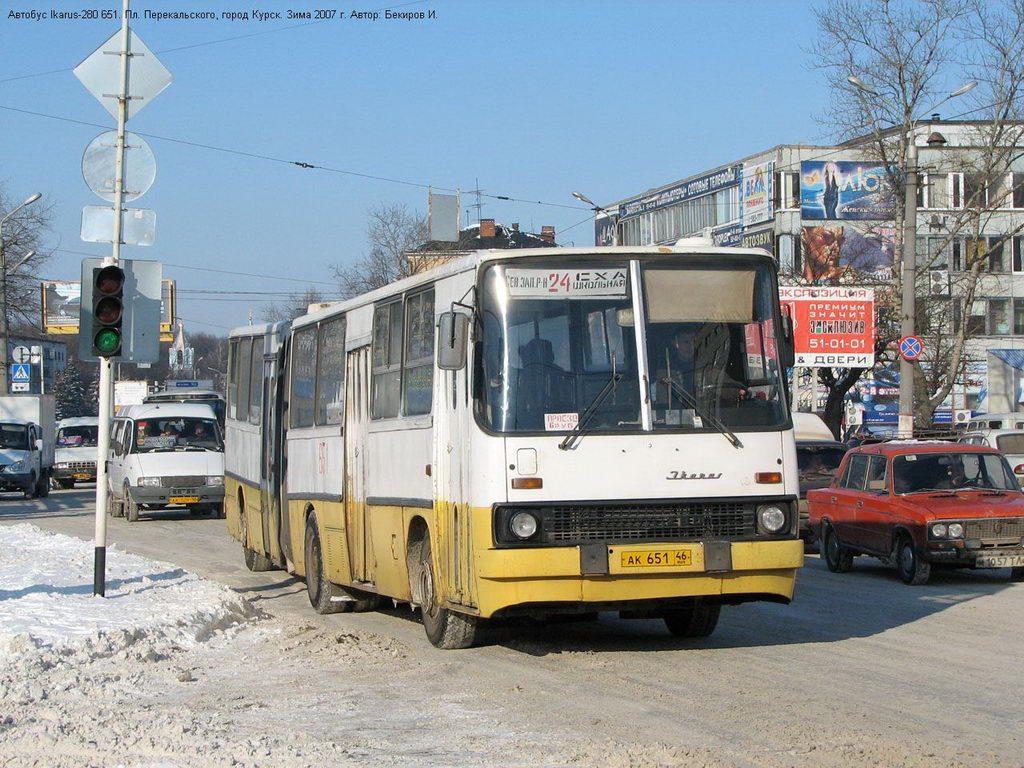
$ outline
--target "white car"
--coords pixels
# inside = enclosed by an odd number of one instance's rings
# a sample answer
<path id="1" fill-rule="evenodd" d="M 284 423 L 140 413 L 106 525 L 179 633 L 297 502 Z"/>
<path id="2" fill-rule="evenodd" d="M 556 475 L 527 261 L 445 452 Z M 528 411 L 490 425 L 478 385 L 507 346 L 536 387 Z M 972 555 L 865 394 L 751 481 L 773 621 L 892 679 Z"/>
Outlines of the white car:
<path id="1" fill-rule="evenodd" d="M 131 522 L 138 521 L 141 511 L 185 506 L 193 514 L 210 513 L 223 516 L 224 482 L 224 447 L 222 434 L 213 409 L 209 405 L 197 404 L 168 403 L 130 406 L 115 417 L 112 431 L 108 470 L 109 507 L 112 515 L 125 517 Z"/>
<path id="2" fill-rule="evenodd" d="M 98 417 L 75 417 L 61 420 L 57 423 L 55 461 L 51 476 L 54 486 L 67 489 L 71 488 L 78 482 L 95 482 L 97 471 Z"/>

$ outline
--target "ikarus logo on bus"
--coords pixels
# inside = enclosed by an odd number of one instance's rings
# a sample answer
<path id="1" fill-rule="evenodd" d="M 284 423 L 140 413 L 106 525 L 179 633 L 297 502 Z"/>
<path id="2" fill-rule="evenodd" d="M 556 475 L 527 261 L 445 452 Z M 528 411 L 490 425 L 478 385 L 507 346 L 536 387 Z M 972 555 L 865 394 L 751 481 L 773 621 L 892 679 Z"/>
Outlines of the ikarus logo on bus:
<path id="1" fill-rule="evenodd" d="M 671 470 L 666 477 L 667 480 L 716 480 L 722 478 L 722 473 L 706 473 L 702 472 L 698 473 L 690 473 L 683 470 L 679 471 L 675 470 Z"/>

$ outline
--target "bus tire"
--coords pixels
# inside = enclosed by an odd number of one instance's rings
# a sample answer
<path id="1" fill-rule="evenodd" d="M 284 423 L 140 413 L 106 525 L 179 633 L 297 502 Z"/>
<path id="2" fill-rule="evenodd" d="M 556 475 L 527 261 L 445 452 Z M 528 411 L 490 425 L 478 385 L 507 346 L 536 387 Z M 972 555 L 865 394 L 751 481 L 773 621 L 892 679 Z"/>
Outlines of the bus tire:
<path id="1" fill-rule="evenodd" d="M 326 578 L 323 567 L 322 550 L 315 515 L 311 513 L 307 518 L 305 533 L 304 553 L 305 559 L 305 575 L 308 599 L 311 605 L 318 614 L 332 614 L 352 610 L 352 601 L 337 601 L 330 598 L 343 596 L 341 592 Z"/>
<path id="2" fill-rule="evenodd" d="M 243 546 L 243 556 L 245 564 L 248 570 L 254 572 L 261 572 L 268 571 L 273 569 L 273 565 L 268 557 L 250 548 Z"/>
<path id="3" fill-rule="evenodd" d="M 707 637 L 713 633 L 719 620 L 721 605 L 698 602 L 694 605 L 687 608 L 677 609 L 667 612 L 664 617 L 664 621 L 671 634 L 678 637 Z"/>
<path id="4" fill-rule="evenodd" d="M 476 617 L 450 610 L 441 605 L 435 587 L 436 581 L 433 568 L 429 532 L 425 532 L 419 544 L 418 566 L 416 576 L 418 583 L 412 593 L 419 596 L 423 625 L 428 639 L 435 647 L 445 650 L 464 649 L 473 646 L 479 621 Z"/>

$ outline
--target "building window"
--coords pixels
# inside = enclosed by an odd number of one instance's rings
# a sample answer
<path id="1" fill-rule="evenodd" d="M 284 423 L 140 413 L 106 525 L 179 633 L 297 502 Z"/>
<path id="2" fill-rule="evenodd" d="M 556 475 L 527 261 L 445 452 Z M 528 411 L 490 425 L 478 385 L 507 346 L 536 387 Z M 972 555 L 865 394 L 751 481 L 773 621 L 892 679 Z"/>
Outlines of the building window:
<path id="1" fill-rule="evenodd" d="M 1005 208 L 1010 207 L 1011 199 L 1008 194 L 1008 184 L 1010 177 L 1008 174 L 993 174 L 988 181 L 988 207 L 993 208 Z"/>
<path id="2" fill-rule="evenodd" d="M 988 299 L 989 330 L 988 331 L 989 335 L 1010 335 L 1008 299 Z"/>
<path id="3" fill-rule="evenodd" d="M 1024 335 L 1024 299 L 1020 298 L 1013 298 L 1013 311 L 1014 315 L 1013 319 L 1014 325 L 1014 335 Z"/>
<path id="4" fill-rule="evenodd" d="M 963 195 L 964 207 L 975 209 L 985 208 L 987 204 L 987 193 L 984 174 L 976 173 L 966 173 L 962 175 L 963 183 Z"/>
<path id="5" fill-rule="evenodd" d="M 1013 208 L 1024 208 L 1024 173 L 1012 173 L 1012 193 L 1011 195 Z"/>
<path id="6" fill-rule="evenodd" d="M 971 303 L 967 319 L 966 336 L 970 337 L 984 335 L 986 331 L 986 321 L 987 309 L 985 300 L 974 300 Z"/>
<path id="7" fill-rule="evenodd" d="M 1022 253 L 1023 239 L 1021 236 L 1014 236 L 1011 240 L 1012 262 L 1012 271 L 1016 273 L 1024 272 L 1024 253 Z"/>
<path id="8" fill-rule="evenodd" d="M 1001 237 L 995 238 L 988 238 L 988 255 L 987 269 L 991 272 L 1006 272 L 1006 260 L 1004 254 L 1004 245 L 1005 239 Z"/>

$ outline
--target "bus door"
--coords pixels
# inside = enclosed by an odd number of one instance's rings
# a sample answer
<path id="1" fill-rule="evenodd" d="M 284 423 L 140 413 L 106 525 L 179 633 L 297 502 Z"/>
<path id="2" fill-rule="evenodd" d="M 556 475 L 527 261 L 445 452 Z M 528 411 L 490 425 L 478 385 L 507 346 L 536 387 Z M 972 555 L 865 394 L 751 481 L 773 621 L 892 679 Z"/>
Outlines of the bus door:
<path id="1" fill-rule="evenodd" d="M 347 353 L 344 438 L 345 446 L 345 504 L 346 534 L 352 573 L 353 582 L 373 582 L 372 563 L 369 557 L 368 532 L 366 521 L 366 452 L 368 441 L 370 359 L 370 346 L 368 345 Z"/>
<path id="2" fill-rule="evenodd" d="M 261 501 L 260 505 L 263 530 L 263 540 L 265 551 L 274 559 L 279 558 L 280 548 L 279 536 L 280 528 L 280 509 L 278 502 L 274 455 L 274 441 L 277 428 L 277 413 L 273 399 L 275 368 L 276 362 L 272 359 L 263 359 L 263 375 L 261 449 Z"/>
<path id="3" fill-rule="evenodd" d="M 438 382 L 434 400 L 434 437 L 432 473 L 434 489 L 435 519 L 439 528 L 437 541 L 448 543 L 435 554 L 444 569 L 441 577 L 444 594 L 455 602 L 471 606 L 475 604 L 471 579 L 472 555 L 471 520 L 468 485 L 470 432 L 467 379 L 466 368 L 456 371 L 437 371 Z"/>

